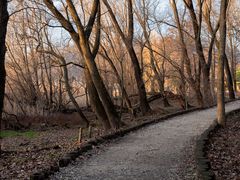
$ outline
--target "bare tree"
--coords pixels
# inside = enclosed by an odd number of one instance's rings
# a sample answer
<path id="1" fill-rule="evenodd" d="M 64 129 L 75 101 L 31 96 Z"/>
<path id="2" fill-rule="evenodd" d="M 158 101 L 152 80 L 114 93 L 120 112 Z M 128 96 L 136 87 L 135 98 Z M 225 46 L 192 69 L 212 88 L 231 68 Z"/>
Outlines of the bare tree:
<path id="1" fill-rule="evenodd" d="M 147 113 L 150 109 L 150 107 L 147 101 L 146 91 L 144 83 L 142 76 L 142 74 L 137 56 L 133 46 L 134 28 L 133 8 L 132 0 L 127 0 L 128 14 L 128 27 L 127 34 L 124 34 L 124 33 L 119 24 L 110 5 L 107 0 L 103 0 L 104 3 L 108 10 L 114 26 L 121 37 L 127 49 L 133 65 L 134 71 L 135 76 L 138 89 L 140 103 L 140 107 L 141 111 L 143 114 Z"/>
<path id="2" fill-rule="evenodd" d="M 204 7 L 203 16 L 207 25 L 208 30 L 212 37 L 209 49 L 208 57 L 209 61 L 212 61 L 212 52 L 214 44 L 214 42 L 215 42 L 217 49 L 220 50 L 220 43 L 218 39 L 216 38 L 216 34 L 218 30 L 219 26 L 219 22 L 218 21 L 215 28 L 213 28 L 211 21 L 211 2 L 210 0 L 210 4 L 204 3 Z M 225 52 L 224 68 L 226 73 L 226 75 L 227 85 L 229 93 L 229 98 L 231 99 L 235 99 L 235 95 L 233 85 L 233 80 L 229 64 L 228 58 L 226 54 Z"/>
<path id="3" fill-rule="evenodd" d="M 184 76 L 184 64 L 186 67 L 186 72 L 188 76 L 187 81 L 190 85 L 194 91 L 196 95 L 198 103 L 201 106 L 203 106 L 203 99 L 202 94 L 200 88 L 199 74 L 195 74 L 195 80 L 192 74 L 191 65 L 191 60 L 190 60 L 187 48 L 184 37 L 183 28 L 180 22 L 179 14 L 178 11 L 175 0 L 171 0 L 170 3 L 173 10 L 174 16 L 177 26 L 179 37 L 181 49 L 181 51 L 182 71 Z M 184 89 L 186 88 L 182 87 L 181 86 L 184 95 L 185 94 Z M 184 86 L 184 84 L 186 83 L 182 82 L 182 86 Z M 181 78 L 183 79 L 183 77 Z M 183 81 L 185 80 L 181 80 Z"/>
<path id="4" fill-rule="evenodd" d="M 148 47 L 149 52 L 150 56 L 151 69 L 152 69 L 154 73 L 154 77 L 156 78 L 159 88 L 159 90 L 162 95 L 165 107 L 166 106 L 170 106 L 170 105 L 167 99 L 164 94 L 164 77 L 163 73 L 159 70 L 158 66 L 154 53 L 152 45 L 150 41 L 151 33 L 151 31 L 149 23 L 150 13 L 150 9 L 149 5 L 146 1 L 142 0 L 140 10 L 136 11 L 136 14 L 139 22 L 141 26 L 143 31 L 143 35 L 145 39 L 146 43 L 146 44 Z"/>
<path id="5" fill-rule="evenodd" d="M 54 15 L 64 28 L 68 31 L 77 47 L 82 55 L 86 65 L 86 70 L 85 74 L 86 78 L 86 82 L 88 82 L 88 89 L 92 103 L 96 104 L 95 107 L 96 107 L 102 103 L 107 116 L 112 128 L 115 129 L 119 128 L 120 124 L 120 120 L 115 109 L 112 101 L 109 95 L 101 77 L 97 68 L 96 64 L 94 60 L 97 54 L 100 43 L 100 4 L 99 0 L 94 0 L 91 13 L 89 19 L 86 29 L 83 25 L 72 0 L 67 0 L 66 2 L 67 6 L 66 11 L 70 13 L 72 19 L 77 29 L 77 33 L 75 30 L 70 20 L 65 18 L 62 13 L 58 10 L 51 0 L 44 0 L 44 2 L 48 8 Z M 96 18 L 97 16 L 97 32 L 93 49 L 91 49 L 89 38 L 92 32 Z M 98 95 L 101 101 L 96 102 Z M 97 89 L 92 89 L 95 87 Z"/>
<path id="6" fill-rule="evenodd" d="M 194 8 L 194 4 L 192 0 L 183 0 L 185 5 L 187 8 L 189 12 L 191 18 L 194 34 L 195 47 L 197 52 L 198 57 L 201 67 L 203 86 L 203 92 L 205 104 L 205 106 L 207 106 L 213 102 L 213 97 L 211 93 L 210 82 L 210 73 L 211 61 L 207 61 L 204 55 L 204 53 L 201 36 L 202 30 L 202 26 L 203 6 L 203 2 L 205 1 L 199 0 L 197 2 L 199 10 L 198 15 L 197 17 L 197 15 Z"/>
<path id="7" fill-rule="evenodd" d="M 89 122 L 86 117 L 83 113 L 76 100 L 73 95 L 71 86 L 70 85 L 69 80 L 69 76 L 68 72 L 67 65 L 65 58 L 61 55 L 59 54 L 61 53 L 56 53 L 53 48 L 51 44 L 50 43 L 49 39 L 47 37 L 48 43 L 49 48 L 50 46 L 50 50 L 38 50 L 40 49 L 36 50 L 41 53 L 41 52 L 52 55 L 53 56 L 58 59 L 60 66 L 62 67 L 64 80 L 65 87 L 67 91 L 69 97 L 71 101 L 75 107 L 78 113 L 86 127 L 90 126 L 89 125 Z"/>

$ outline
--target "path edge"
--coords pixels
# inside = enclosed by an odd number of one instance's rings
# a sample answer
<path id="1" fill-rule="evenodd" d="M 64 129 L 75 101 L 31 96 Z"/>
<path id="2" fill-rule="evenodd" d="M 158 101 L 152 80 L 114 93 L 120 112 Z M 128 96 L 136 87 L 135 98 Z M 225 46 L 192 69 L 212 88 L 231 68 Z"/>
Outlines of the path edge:
<path id="1" fill-rule="evenodd" d="M 195 160 L 196 164 L 197 178 L 201 180 L 216 180 L 215 175 L 211 168 L 210 161 L 207 156 L 206 149 L 207 144 L 209 140 L 209 136 L 211 132 L 212 132 L 218 127 L 217 120 L 216 118 L 209 127 L 209 128 L 204 131 L 199 137 L 196 142 L 195 149 Z M 240 112 L 240 108 L 231 111 L 227 113 L 226 114 L 227 117 L 239 112 Z"/>

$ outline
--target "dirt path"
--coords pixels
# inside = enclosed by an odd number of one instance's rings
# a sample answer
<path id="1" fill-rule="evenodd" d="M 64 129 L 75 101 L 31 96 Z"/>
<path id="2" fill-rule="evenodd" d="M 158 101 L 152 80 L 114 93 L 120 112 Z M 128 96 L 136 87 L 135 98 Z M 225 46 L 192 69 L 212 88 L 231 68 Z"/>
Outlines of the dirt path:
<path id="1" fill-rule="evenodd" d="M 92 157 L 88 158 L 85 160 L 79 160 L 65 168 L 63 168 L 51 178 L 54 179 L 74 180 L 79 179 L 79 180 L 92 179 L 100 180 L 113 179 L 125 180 L 130 179 L 159 180 L 182 179 L 179 173 L 179 169 L 186 160 L 186 149 L 191 148 L 191 141 L 203 132 L 212 122 L 216 115 L 216 108 L 211 108 L 211 109 L 199 111 L 180 116 L 175 117 L 168 120 L 131 133 L 109 144 L 101 149 L 99 153 L 93 153 Z M 232 110 L 240 108 L 240 101 L 238 101 L 226 104 L 226 111 L 228 112 Z"/>

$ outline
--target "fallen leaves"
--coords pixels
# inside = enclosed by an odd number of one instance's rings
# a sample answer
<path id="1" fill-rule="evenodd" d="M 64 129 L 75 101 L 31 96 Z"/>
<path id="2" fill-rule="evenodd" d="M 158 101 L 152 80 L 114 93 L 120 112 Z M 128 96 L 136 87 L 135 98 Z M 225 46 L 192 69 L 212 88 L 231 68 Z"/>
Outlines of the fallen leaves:
<path id="1" fill-rule="evenodd" d="M 209 158 L 211 163 L 211 167 L 214 172 L 216 176 L 216 179 L 222 180 L 233 179 L 240 179 L 240 113 L 236 113 L 235 115 L 228 117 L 227 121 L 226 126 L 225 128 L 218 128 L 214 131 L 210 133 L 210 138 L 206 149 L 208 157 Z"/>

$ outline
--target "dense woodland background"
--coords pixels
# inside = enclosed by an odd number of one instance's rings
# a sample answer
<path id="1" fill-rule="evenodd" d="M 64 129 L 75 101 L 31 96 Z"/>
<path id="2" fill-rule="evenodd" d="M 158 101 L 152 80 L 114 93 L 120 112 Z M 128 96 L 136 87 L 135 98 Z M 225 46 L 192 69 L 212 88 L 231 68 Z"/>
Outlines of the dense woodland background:
<path id="1" fill-rule="evenodd" d="M 90 120 L 86 115 L 87 110 L 91 109 L 105 129 L 116 129 L 124 124 L 121 119 L 123 112 L 128 112 L 134 117 L 138 115 L 144 115 L 152 112 L 149 102 L 152 98 L 161 98 L 163 102 L 161 108 L 172 106 L 170 99 L 175 98 L 176 102 L 183 110 L 194 106 L 207 107 L 215 103 L 217 99 L 217 84 L 219 75 L 217 69 L 224 66 L 224 84 L 225 96 L 230 99 L 236 98 L 240 89 L 240 5 L 238 0 L 230 0 L 227 7 L 221 9 L 221 12 L 227 11 L 226 22 L 227 27 L 226 32 L 221 31 L 221 21 L 224 25 L 224 19 L 220 13 L 220 0 L 174 0 L 166 1 L 144 0 L 126 0 L 122 1 L 104 0 L 61 0 L 57 1 L 47 0 L 21 0 L 8 2 L 9 16 L 6 40 L 6 51 L 5 68 L 7 73 L 6 77 L 3 116 L 2 126 L 7 127 L 16 124 L 23 124 L 24 118 L 32 119 L 37 118 L 47 119 L 60 112 L 76 111 L 81 118 L 81 125 L 85 127 L 89 125 Z M 6 12 L 0 12 L 3 18 L 2 25 L 7 22 Z M 222 49 L 224 42 L 226 36 L 226 50 Z"/>

